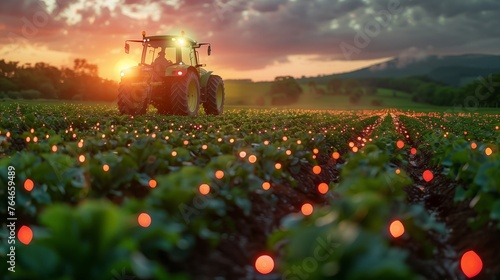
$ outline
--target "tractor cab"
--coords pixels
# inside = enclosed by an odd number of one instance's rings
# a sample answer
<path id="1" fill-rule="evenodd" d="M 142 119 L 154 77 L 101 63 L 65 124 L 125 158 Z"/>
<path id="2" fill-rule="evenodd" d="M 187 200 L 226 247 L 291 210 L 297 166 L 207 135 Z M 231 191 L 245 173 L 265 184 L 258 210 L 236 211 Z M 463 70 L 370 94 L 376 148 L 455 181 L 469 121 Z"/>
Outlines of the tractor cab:
<path id="1" fill-rule="evenodd" d="M 142 52 L 140 66 L 154 66 L 156 61 L 163 60 L 163 56 L 169 63 L 169 66 L 181 66 L 179 67 L 169 67 L 173 69 L 169 72 L 165 72 L 161 73 L 161 76 L 179 75 L 180 72 L 176 69 L 190 67 L 196 68 L 199 73 L 204 72 L 199 68 L 206 65 L 199 64 L 199 54 L 197 49 L 204 45 L 208 45 L 207 54 L 211 55 L 211 47 L 209 43 L 199 43 L 195 40 L 184 36 L 184 33 L 180 36 L 171 35 L 161 36 L 146 36 L 145 32 L 143 32 L 143 40 L 127 40 L 125 43 L 125 51 L 128 55 L 130 48 L 129 42 L 136 43 L 142 43 Z M 122 71 L 121 76 L 123 77 L 125 73 Z"/>

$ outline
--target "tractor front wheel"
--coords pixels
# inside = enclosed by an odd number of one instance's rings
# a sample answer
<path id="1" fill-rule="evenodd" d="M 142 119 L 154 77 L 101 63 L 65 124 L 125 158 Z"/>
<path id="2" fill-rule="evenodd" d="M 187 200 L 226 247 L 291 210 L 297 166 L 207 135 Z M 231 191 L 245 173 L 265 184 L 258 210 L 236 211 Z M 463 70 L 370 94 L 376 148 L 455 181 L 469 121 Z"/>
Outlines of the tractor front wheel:
<path id="1" fill-rule="evenodd" d="M 150 99 L 149 95 L 149 91 L 147 86 L 132 86 L 127 83 L 120 83 L 119 87 L 118 100 L 118 106 L 119 110 L 122 115 L 126 114 L 134 116 L 135 115 L 141 115 L 146 113 L 148 108 Z"/>
<path id="2" fill-rule="evenodd" d="M 198 112 L 199 108 L 200 94 L 200 88 L 199 79 L 196 73 L 192 71 L 188 71 L 185 76 L 176 81 L 172 84 L 169 107 L 173 115 L 196 116 Z"/>
<path id="3" fill-rule="evenodd" d="M 221 77 L 217 75 L 213 75 L 208 78 L 207 89 L 206 93 L 207 95 L 207 99 L 205 103 L 203 103 L 204 110 L 206 114 L 213 115 L 220 115 L 223 113 L 223 109 L 225 98 L 225 90 L 223 81 Z"/>

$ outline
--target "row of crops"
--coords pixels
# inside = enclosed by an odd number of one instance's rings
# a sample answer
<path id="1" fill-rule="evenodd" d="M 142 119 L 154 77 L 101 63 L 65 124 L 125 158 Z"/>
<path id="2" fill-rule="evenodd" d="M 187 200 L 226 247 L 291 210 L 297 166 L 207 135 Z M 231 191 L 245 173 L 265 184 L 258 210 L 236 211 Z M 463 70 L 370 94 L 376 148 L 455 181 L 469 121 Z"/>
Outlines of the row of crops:
<path id="1" fill-rule="evenodd" d="M 138 117 L 118 116 L 116 110 L 105 106 L 63 105 L 58 106 L 11 104 L 2 106 L 0 122 L 0 179 L 3 185 L 15 185 L 15 215 L 16 219 L 15 272 L 7 274 L 8 279 L 308 279 L 333 278 L 337 279 L 422 278 L 432 279 L 476 277 L 492 278 L 500 274 L 495 239 L 499 232 L 500 205 L 498 145 L 500 139 L 498 115 L 403 114 L 397 111 L 371 111 L 231 110 L 218 117 L 202 116 L 195 118 L 149 115 Z M 2 220 L 0 251 L 7 256 L 10 251 L 8 221 Z M 1 216 L 9 217 L 9 199 L 0 200 Z M 13 196 L 1 188 L 2 197 Z"/>

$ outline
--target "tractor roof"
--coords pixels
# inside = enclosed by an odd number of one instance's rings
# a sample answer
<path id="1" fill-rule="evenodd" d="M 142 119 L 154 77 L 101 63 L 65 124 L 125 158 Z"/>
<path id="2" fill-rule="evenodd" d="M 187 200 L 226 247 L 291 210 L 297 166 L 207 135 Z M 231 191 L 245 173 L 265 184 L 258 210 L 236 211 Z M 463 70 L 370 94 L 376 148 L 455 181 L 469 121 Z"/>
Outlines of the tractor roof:
<path id="1" fill-rule="evenodd" d="M 197 41 L 188 37 L 183 36 L 167 35 L 163 35 L 159 36 L 147 36 L 143 39 L 145 39 L 151 42 L 152 41 L 171 42 L 175 42 L 183 39 L 187 46 L 188 45 L 196 46 L 198 44 Z"/>

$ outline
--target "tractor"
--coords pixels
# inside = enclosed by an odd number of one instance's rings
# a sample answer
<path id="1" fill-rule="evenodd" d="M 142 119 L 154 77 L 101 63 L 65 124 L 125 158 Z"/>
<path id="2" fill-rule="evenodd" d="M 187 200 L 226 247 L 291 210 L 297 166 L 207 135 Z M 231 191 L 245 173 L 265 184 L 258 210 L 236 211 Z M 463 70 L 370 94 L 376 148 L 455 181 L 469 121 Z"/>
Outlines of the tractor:
<path id="1" fill-rule="evenodd" d="M 180 36 L 171 35 L 157 36 L 146 36 L 146 32 L 142 31 L 142 40 L 125 40 L 125 53 L 130 54 L 130 43 L 142 43 L 142 49 L 141 62 L 136 66 L 125 69 L 120 72 L 121 80 L 118 95 L 118 107 L 121 114 L 127 114 L 132 116 L 145 114 L 150 104 L 157 108 L 159 114 L 191 116 L 196 116 L 201 103 L 206 114 L 213 115 L 219 115 L 223 113 L 225 94 L 224 84 L 222 78 L 204 69 L 205 65 L 199 63 L 199 56 L 198 49 L 203 46 L 208 46 L 207 53 L 210 57 L 212 46 L 208 43 L 200 43 L 185 36 L 183 31 Z"/>

